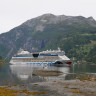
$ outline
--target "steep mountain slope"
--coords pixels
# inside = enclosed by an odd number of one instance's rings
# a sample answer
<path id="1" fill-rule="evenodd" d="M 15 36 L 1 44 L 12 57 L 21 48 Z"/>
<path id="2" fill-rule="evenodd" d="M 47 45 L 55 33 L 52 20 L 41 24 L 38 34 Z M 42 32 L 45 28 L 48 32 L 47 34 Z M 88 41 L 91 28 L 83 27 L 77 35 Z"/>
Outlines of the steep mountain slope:
<path id="1" fill-rule="evenodd" d="M 21 25 L 13 29 L 6 33 L 1 34 L 0 37 L 0 55 L 4 58 L 9 58 L 16 53 L 21 48 L 22 48 L 31 52 L 36 51 L 38 51 L 48 49 L 56 49 L 58 46 L 62 48 L 62 50 L 65 50 L 66 54 L 71 57 L 75 57 L 80 60 L 86 58 L 91 50 L 95 44 L 96 38 L 96 22 L 92 17 L 86 18 L 82 16 L 66 16 L 64 15 L 56 16 L 52 14 L 45 14 L 43 15 L 32 19 L 25 22 Z"/>

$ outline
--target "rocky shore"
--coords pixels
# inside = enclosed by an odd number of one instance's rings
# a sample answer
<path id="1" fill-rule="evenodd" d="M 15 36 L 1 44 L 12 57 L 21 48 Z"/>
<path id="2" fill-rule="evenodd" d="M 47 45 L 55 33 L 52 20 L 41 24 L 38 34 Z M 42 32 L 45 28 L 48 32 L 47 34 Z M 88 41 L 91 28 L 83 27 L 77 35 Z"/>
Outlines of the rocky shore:
<path id="1" fill-rule="evenodd" d="M 83 79 L 67 80 L 63 81 L 61 80 L 51 81 L 45 82 L 41 82 L 33 83 L 29 84 L 29 86 L 31 89 L 32 90 L 28 89 L 28 86 L 22 85 L 18 85 L 4 86 L 0 87 L 0 96 L 6 96 L 4 95 L 9 96 L 33 96 L 33 95 L 38 96 L 96 96 L 96 78 L 89 78 L 87 79 Z"/>
<path id="2" fill-rule="evenodd" d="M 8 63 L 4 60 L 0 60 L 0 64 L 5 64 Z"/>
<path id="3" fill-rule="evenodd" d="M 52 90 L 58 93 L 59 94 L 61 94 L 58 96 L 96 96 L 96 79 L 91 80 L 89 79 L 85 79 L 87 80 L 81 79 L 82 80 L 76 79 L 78 80 L 72 80 L 60 81 L 62 80 L 49 82 L 44 82 L 40 83 L 42 82 L 39 83 L 39 82 L 35 84 L 38 84 L 38 86 L 42 86 L 40 87 L 45 86 L 50 90 Z"/>

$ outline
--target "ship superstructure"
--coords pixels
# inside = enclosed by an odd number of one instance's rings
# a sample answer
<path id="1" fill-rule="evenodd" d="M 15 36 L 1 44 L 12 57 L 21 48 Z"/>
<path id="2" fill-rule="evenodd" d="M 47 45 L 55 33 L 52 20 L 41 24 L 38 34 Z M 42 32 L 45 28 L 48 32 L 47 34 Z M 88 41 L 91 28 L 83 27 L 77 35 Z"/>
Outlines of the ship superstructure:
<path id="1" fill-rule="evenodd" d="M 37 52 L 31 53 L 27 51 L 21 50 L 19 50 L 17 54 L 13 56 L 11 60 L 10 61 L 11 64 L 39 64 L 37 65 L 46 64 L 48 65 L 49 63 L 49 65 L 52 64 L 69 64 L 70 65 L 72 63 L 70 59 L 65 55 L 65 52 L 60 50 L 60 48 L 57 49 L 59 50 L 50 50 L 52 49 L 40 52 Z"/>

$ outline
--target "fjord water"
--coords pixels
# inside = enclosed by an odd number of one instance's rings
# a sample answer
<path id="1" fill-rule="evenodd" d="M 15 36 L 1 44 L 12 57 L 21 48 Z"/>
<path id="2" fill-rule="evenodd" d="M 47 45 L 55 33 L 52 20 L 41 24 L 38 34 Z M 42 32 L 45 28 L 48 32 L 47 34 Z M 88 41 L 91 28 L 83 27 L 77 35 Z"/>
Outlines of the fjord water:
<path id="1" fill-rule="evenodd" d="M 44 76 L 37 74 L 39 75 L 33 74 L 32 73 L 36 70 L 45 70 L 47 69 L 43 69 L 43 66 L 37 65 L 27 64 L 29 65 L 13 65 L 7 64 L 3 66 L 0 67 L 0 86 L 3 85 L 18 84 L 27 84 L 25 85 L 32 83 L 41 82 L 53 80 L 55 81 L 56 80 L 69 80 L 74 79 L 78 77 L 81 78 L 88 75 L 92 74 L 95 75 L 96 73 L 96 65 L 86 64 L 80 64 L 74 63 L 76 64 L 72 64 L 70 67 L 66 66 L 59 67 L 57 66 L 48 66 L 46 67 L 50 70 L 56 70 L 58 72 L 60 71 L 64 73 L 64 74 L 52 76 L 53 75 L 48 76 Z M 79 74 L 81 74 L 82 72 L 83 76 Z M 85 74 L 87 75 L 84 75 Z"/>

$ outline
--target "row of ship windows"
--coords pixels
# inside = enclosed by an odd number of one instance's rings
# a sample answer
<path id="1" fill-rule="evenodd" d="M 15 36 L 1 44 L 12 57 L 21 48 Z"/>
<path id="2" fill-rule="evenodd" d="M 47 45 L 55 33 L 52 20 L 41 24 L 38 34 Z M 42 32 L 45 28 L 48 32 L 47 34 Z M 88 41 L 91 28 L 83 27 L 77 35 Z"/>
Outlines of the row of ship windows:
<path id="1" fill-rule="evenodd" d="M 52 60 L 50 61 L 38 60 L 39 61 L 35 60 L 37 61 L 30 61 L 33 62 L 52 62 Z M 25 61 L 21 60 L 22 61 L 13 60 L 14 63 L 15 61 L 18 62 L 27 62 L 29 61 Z"/>

